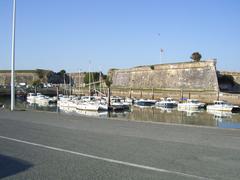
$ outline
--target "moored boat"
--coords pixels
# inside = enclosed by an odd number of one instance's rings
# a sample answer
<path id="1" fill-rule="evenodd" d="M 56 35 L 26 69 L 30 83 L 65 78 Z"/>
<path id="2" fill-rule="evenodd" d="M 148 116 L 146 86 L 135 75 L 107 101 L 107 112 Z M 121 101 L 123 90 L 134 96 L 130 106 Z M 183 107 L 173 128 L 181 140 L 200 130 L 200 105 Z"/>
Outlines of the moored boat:
<path id="1" fill-rule="evenodd" d="M 168 98 L 164 99 L 166 98 L 161 98 L 161 101 L 156 102 L 156 104 L 154 104 L 158 107 L 171 108 L 173 108 L 177 106 L 177 102 L 175 101 L 171 98 Z"/>
<path id="2" fill-rule="evenodd" d="M 131 104 L 128 102 L 123 102 L 125 101 L 121 98 L 116 96 L 112 96 L 114 97 L 111 97 L 111 106 L 113 110 L 126 110 L 130 109 Z"/>
<path id="3" fill-rule="evenodd" d="M 4 108 L 4 104 L 1 104 L 0 102 L 0 110 L 2 108 L 3 109 Z"/>
<path id="4" fill-rule="evenodd" d="M 93 96 L 86 96 L 82 97 L 80 101 L 79 100 L 76 106 L 77 109 L 79 110 L 96 111 L 106 111 L 108 110 L 108 106 L 107 102 L 102 100 L 103 99 L 99 99 Z"/>
<path id="5" fill-rule="evenodd" d="M 187 102 L 179 103 L 178 104 L 178 110 L 181 110 L 179 111 L 183 110 L 200 109 L 205 107 L 205 103 L 203 103 L 199 101 L 196 99 L 187 99 Z"/>
<path id="6" fill-rule="evenodd" d="M 38 94 L 35 99 L 35 103 L 41 105 L 45 106 L 49 105 L 49 101 L 50 101 L 48 96 L 42 95 L 43 94 Z"/>
<path id="7" fill-rule="evenodd" d="M 79 110 L 94 111 L 103 111 L 108 110 L 108 106 L 100 103 L 99 102 L 95 102 L 89 101 L 91 102 L 79 102 L 76 106 L 77 109 Z"/>
<path id="8" fill-rule="evenodd" d="M 212 105 L 208 105 L 207 107 L 207 111 L 219 111 L 234 112 L 232 113 L 236 112 L 240 112 L 240 107 L 238 106 L 237 106 L 230 104 L 225 101 L 214 101 L 214 104 Z"/>
<path id="9" fill-rule="evenodd" d="M 157 100 L 145 99 L 139 99 L 141 100 L 136 100 L 135 103 L 135 105 L 142 107 L 150 107 L 155 105 L 156 101 Z"/>
<path id="10" fill-rule="evenodd" d="M 36 103 L 36 99 L 37 95 L 36 93 L 28 93 L 27 98 L 27 102 L 33 104 L 31 103 Z"/>
<path id="11" fill-rule="evenodd" d="M 72 105 L 73 105 L 71 101 L 72 99 L 73 98 L 65 95 L 61 95 L 60 97 L 59 95 L 59 98 L 57 102 L 57 105 L 60 107 L 72 107 Z"/>

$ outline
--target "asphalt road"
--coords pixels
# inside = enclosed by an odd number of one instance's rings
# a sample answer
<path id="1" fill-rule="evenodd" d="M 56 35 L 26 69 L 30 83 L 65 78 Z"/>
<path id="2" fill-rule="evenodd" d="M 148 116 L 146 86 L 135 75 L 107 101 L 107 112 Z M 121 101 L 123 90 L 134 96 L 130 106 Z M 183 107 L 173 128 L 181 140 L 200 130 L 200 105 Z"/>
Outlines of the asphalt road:
<path id="1" fill-rule="evenodd" d="M 147 179 L 182 180 L 213 179 L 240 180 L 240 130 L 224 129 L 200 127 L 162 124 L 108 119 L 102 119 L 91 117 L 77 117 L 44 112 L 14 112 L 0 111 L 0 179 L 91 179 L 111 180 L 126 179 L 136 180 Z"/>

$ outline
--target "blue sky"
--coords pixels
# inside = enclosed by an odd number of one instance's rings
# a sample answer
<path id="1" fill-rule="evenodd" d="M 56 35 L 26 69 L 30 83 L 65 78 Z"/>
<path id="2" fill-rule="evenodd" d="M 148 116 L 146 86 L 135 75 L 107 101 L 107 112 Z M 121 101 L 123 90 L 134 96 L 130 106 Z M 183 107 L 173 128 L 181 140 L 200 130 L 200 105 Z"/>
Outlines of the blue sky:
<path id="1" fill-rule="evenodd" d="M 143 65 L 189 61 L 191 53 L 195 51 L 199 51 L 204 59 L 217 58 L 217 67 L 219 70 L 240 71 L 239 61 L 240 43 L 240 0 L 114 0 L 17 0 L 16 57 L 16 69 L 31 69 L 42 68 L 57 71 L 65 69 L 69 72 L 80 71 L 78 70 L 87 71 L 89 66 L 89 61 L 91 61 L 91 70 L 101 70 L 105 72 L 110 68 L 126 68 Z M 12 0 L 0 0 L 0 69 L 10 69 L 11 55 L 11 34 L 12 12 Z M 160 58 L 160 48 L 165 50 Z"/>

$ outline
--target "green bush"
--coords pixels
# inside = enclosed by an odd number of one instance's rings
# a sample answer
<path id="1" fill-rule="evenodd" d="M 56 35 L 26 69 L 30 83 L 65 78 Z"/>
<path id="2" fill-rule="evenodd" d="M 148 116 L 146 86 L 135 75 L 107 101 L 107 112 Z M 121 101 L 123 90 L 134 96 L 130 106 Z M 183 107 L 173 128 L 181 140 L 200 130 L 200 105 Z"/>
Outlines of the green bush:
<path id="1" fill-rule="evenodd" d="M 200 53 L 199 52 L 196 52 L 192 53 L 192 54 L 190 58 L 195 62 L 199 62 L 200 61 L 202 57 Z"/>
<path id="2" fill-rule="evenodd" d="M 93 72 L 89 73 L 86 73 L 84 79 L 84 83 L 87 84 L 94 82 L 99 81 L 99 72 Z"/>

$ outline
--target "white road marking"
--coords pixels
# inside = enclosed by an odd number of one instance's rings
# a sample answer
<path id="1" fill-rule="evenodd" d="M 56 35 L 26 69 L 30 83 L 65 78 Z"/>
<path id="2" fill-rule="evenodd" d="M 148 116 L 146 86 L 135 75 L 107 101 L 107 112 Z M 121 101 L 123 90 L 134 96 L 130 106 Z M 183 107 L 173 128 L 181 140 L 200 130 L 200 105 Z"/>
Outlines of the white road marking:
<path id="1" fill-rule="evenodd" d="M 73 151 L 55 147 L 45 145 L 31 142 L 26 141 L 8 137 L 2 136 L 0 136 L 1 139 L 3 139 L 15 142 L 26 144 L 34 146 L 52 150 L 63 152 L 80 156 L 89 158 L 103 161 L 122 165 L 127 166 L 148 170 L 165 173 L 178 175 L 180 176 L 198 179 L 203 180 L 214 180 L 204 177 L 193 175 L 180 172 L 163 169 L 153 167 L 149 166 L 142 165 L 128 162 L 111 159 L 97 156 L 83 153 Z"/>

